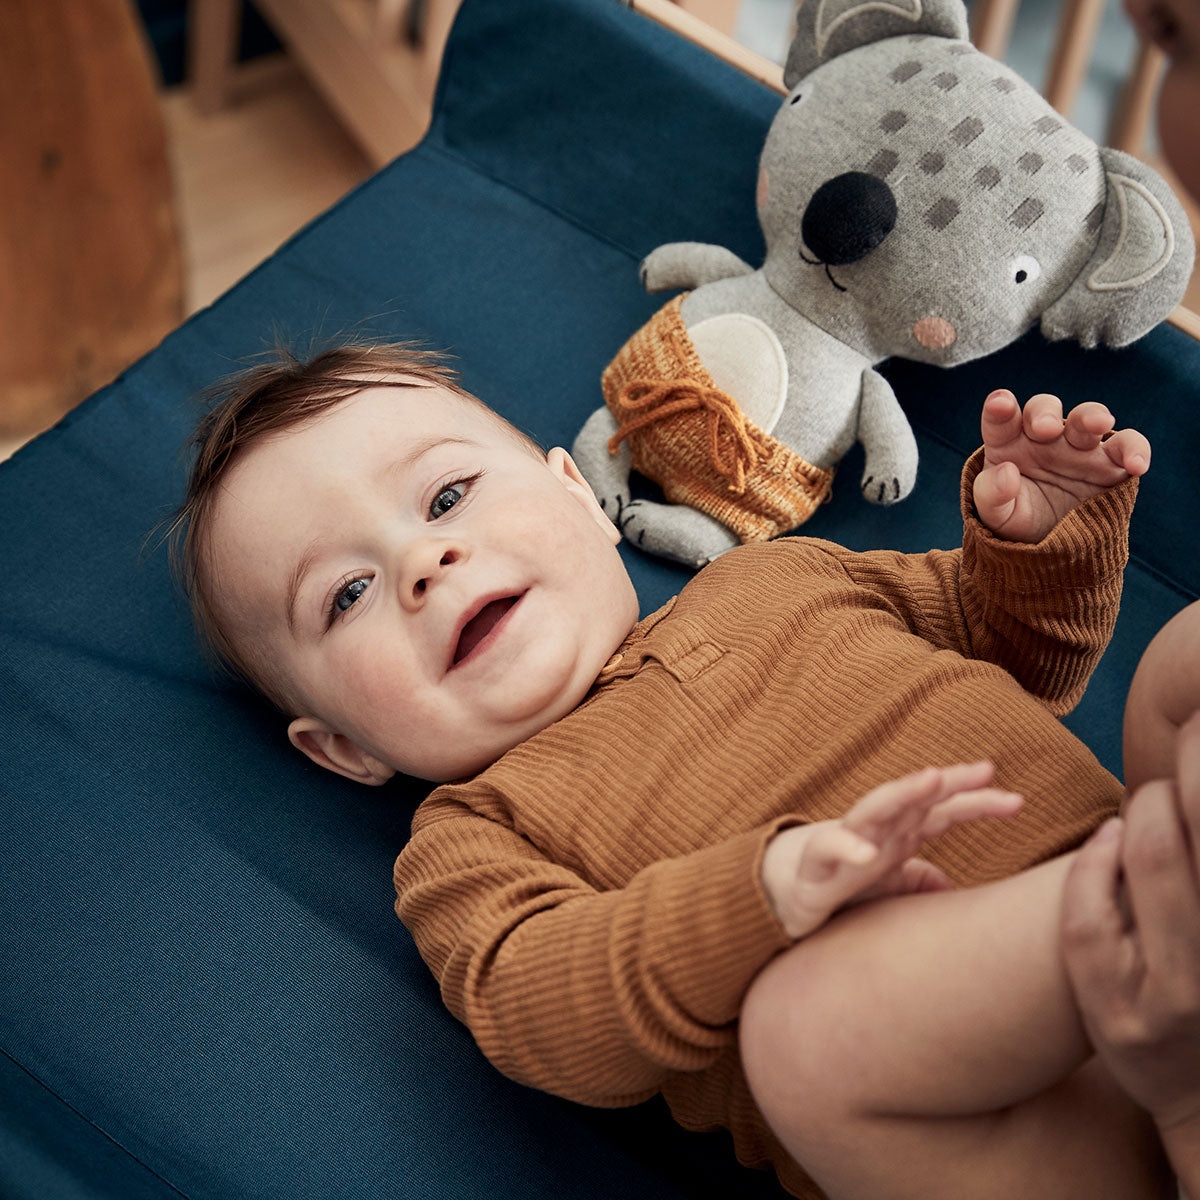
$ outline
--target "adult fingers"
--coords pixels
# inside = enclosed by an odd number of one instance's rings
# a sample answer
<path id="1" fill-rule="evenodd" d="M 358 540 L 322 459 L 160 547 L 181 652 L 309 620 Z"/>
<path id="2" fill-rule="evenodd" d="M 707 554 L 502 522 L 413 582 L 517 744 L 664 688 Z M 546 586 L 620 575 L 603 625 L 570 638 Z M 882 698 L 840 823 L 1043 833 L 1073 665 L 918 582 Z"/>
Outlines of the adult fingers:
<path id="1" fill-rule="evenodd" d="M 1043 393 L 1031 397 L 1024 407 L 1023 414 L 1023 425 L 1026 436 L 1032 440 L 1043 442 L 1051 441 L 1061 436 L 1064 427 L 1062 405 L 1058 397 Z"/>
<path id="2" fill-rule="evenodd" d="M 1065 879 L 1061 912 L 1061 930 L 1064 960 L 1072 985 L 1085 1012 L 1094 1012 L 1120 984 L 1122 952 L 1128 938 L 1118 899 L 1123 828 L 1121 820 L 1114 818 L 1103 825 L 1077 853 Z"/>
<path id="3" fill-rule="evenodd" d="M 1065 428 L 1066 441 L 1075 449 L 1089 451 L 1099 445 L 1104 435 L 1111 431 L 1115 423 L 1113 415 L 1106 406 L 1098 402 L 1084 402 L 1072 409 L 1066 417 Z"/>
<path id="4" fill-rule="evenodd" d="M 1121 429 L 1103 443 L 1105 452 L 1111 461 L 1130 475 L 1139 476 L 1145 473 L 1149 468 L 1151 456 L 1151 447 L 1147 438 L 1136 429 Z"/>
<path id="5" fill-rule="evenodd" d="M 1193 867 L 1189 834 L 1185 827 L 1174 783 L 1164 780 L 1151 782 L 1137 790 L 1125 813 L 1125 835 L 1121 860 L 1135 926 L 1150 971 L 1164 978 L 1183 978 L 1200 972 L 1200 896 Z"/>

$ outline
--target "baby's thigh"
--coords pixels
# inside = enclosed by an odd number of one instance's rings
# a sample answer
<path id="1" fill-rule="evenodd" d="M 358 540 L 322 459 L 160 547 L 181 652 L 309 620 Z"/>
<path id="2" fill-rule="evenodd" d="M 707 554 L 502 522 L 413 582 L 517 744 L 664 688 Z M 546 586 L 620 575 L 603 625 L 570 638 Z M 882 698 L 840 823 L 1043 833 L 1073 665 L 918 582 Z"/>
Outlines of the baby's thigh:
<path id="1" fill-rule="evenodd" d="M 1179 728 L 1200 706 L 1200 600 L 1182 610 L 1158 632 L 1141 658 L 1128 694 L 1125 711 L 1123 738 L 1123 765 L 1126 787 L 1130 794 L 1144 783 L 1156 779 L 1173 777 L 1175 770 L 1175 748 Z"/>
<path id="2" fill-rule="evenodd" d="M 927 924 L 908 897 L 855 909 L 778 956 L 757 978 L 747 993 L 740 1019 L 740 1049 L 752 1094 L 780 1142 L 833 1200 L 1055 1200 L 1075 1195 L 1095 1200 L 1155 1200 L 1168 1194 L 1169 1175 L 1151 1125 L 1094 1059 L 1082 1066 L 1090 1050 L 1065 1008 L 1061 973 L 1029 942 L 1020 953 L 1001 927 L 995 940 L 979 929 L 969 942 L 960 930 L 938 929 L 941 913 L 930 913 L 938 939 L 891 956 L 883 947 L 905 942 L 904 928 Z M 957 908 L 1003 900 L 1011 913 L 1020 887 L 1043 905 L 1056 893 L 1067 860 L 1059 860 L 1004 884 L 944 895 L 947 920 Z"/>

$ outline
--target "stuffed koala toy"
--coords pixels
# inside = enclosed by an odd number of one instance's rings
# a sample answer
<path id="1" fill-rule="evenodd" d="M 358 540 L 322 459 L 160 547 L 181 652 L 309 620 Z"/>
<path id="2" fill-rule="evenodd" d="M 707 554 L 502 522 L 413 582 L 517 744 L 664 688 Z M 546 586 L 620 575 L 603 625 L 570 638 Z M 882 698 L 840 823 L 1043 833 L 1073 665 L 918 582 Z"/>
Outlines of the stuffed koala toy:
<path id="1" fill-rule="evenodd" d="M 877 365 L 892 355 L 948 367 L 988 354 L 1020 338 L 1037 320 L 1045 337 L 1118 347 L 1137 339 L 1164 318 L 1183 296 L 1193 261 L 1192 233 L 1178 202 L 1161 178 L 1137 159 L 1097 145 L 1057 114 L 1027 82 L 971 45 L 961 0 L 803 0 L 784 75 L 789 92 L 767 135 L 758 182 L 757 209 L 768 252 L 757 270 L 723 247 L 688 242 L 661 245 L 645 259 L 640 273 L 647 290 L 684 289 L 626 344 L 604 374 L 605 406 L 594 413 L 576 439 L 573 454 L 607 511 L 634 545 L 697 566 L 740 542 L 774 537 L 800 525 L 827 496 L 835 465 L 856 440 L 865 448 L 862 494 L 871 502 L 888 505 L 906 497 L 916 482 L 917 453 L 913 432 Z M 630 498 L 632 468 L 661 484 L 667 503 Z"/>

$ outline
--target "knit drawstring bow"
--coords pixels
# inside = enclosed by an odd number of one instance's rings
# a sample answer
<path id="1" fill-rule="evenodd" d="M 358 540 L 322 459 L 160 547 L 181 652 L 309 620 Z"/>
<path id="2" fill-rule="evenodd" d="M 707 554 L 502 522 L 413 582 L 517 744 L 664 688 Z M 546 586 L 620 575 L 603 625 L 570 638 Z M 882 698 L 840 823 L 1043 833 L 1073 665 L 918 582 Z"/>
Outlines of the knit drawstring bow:
<path id="1" fill-rule="evenodd" d="M 609 452 L 614 453 L 625 438 L 641 428 L 676 414 L 698 409 L 706 409 L 709 456 L 715 470 L 728 481 L 729 492 L 740 495 L 744 492 L 746 471 L 757 463 L 761 451 L 747 431 L 746 418 L 735 401 L 719 388 L 702 386 L 686 378 L 666 381 L 631 380 L 620 389 L 617 403 L 621 410 L 637 414 L 622 423 L 608 443 Z"/>

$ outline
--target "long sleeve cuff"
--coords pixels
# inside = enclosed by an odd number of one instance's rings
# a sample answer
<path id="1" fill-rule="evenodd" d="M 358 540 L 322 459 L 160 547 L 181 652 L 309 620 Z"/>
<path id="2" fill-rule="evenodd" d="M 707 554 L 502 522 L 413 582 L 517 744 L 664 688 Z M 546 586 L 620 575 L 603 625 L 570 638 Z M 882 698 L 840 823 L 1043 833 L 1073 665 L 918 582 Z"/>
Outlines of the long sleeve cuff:
<path id="1" fill-rule="evenodd" d="M 767 844 L 783 829 L 801 822 L 787 815 L 707 849 L 651 867 L 643 874 L 652 896 L 657 892 L 661 906 L 654 904 L 655 924 L 671 932 L 660 942 L 669 959 L 662 972 L 672 978 L 672 993 L 686 1000 L 686 1007 L 705 1024 L 719 1026 L 735 1019 L 747 988 L 766 963 L 791 942 L 768 900 L 762 880 L 762 863 Z"/>
<path id="2" fill-rule="evenodd" d="M 983 448 L 978 449 L 967 462 L 962 475 L 961 500 L 964 524 L 963 566 L 972 576 L 989 578 L 1009 595 L 1043 595 L 1052 590 L 1091 589 L 1120 576 L 1128 559 L 1128 527 L 1138 489 L 1138 479 L 1131 478 L 1083 502 L 1064 516 L 1043 540 L 1037 543 L 1011 542 L 997 536 L 984 526 L 974 510 L 973 483 L 983 465 Z"/>

